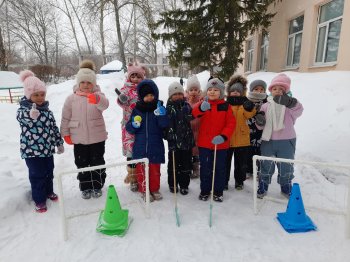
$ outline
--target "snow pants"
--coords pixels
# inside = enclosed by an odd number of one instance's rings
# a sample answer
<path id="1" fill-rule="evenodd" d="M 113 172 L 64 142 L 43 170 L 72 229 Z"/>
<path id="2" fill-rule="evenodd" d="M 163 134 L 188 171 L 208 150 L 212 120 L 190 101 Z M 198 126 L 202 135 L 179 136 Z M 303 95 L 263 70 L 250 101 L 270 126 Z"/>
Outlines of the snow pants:
<path id="1" fill-rule="evenodd" d="M 53 180 L 54 160 L 53 156 L 49 157 L 43 157 L 25 158 L 26 164 L 29 170 L 29 178 L 31 186 L 32 194 L 32 198 L 37 204 L 46 202 L 47 196 L 53 193 Z"/>
<path id="2" fill-rule="evenodd" d="M 87 145 L 79 144 L 75 144 L 74 147 L 75 165 L 76 163 L 77 168 L 92 167 L 90 166 L 104 165 L 105 163 L 104 157 L 105 149 L 105 141 L 101 142 Z M 81 191 L 92 189 L 100 189 L 104 186 L 106 175 L 105 168 L 101 169 L 97 169 L 90 171 L 83 172 L 79 172 L 77 177 L 79 181 L 79 186 Z"/>
<path id="3" fill-rule="evenodd" d="M 176 187 L 178 186 L 181 188 L 188 189 L 190 182 L 190 178 L 192 171 L 192 151 L 191 149 L 189 150 L 183 150 L 169 151 L 168 154 L 168 164 L 167 168 L 168 178 L 168 183 L 169 187 L 174 188 L 173 159 L 173 153 L 174 151 L 175 161 L 175 171 L 176 183 Z"/>
<path id="4" fill-rule="evenodd" d="M 231 167 L 232 158 L 234 155 L 234 172 L 235 184 L 242 185 L 243 185 L 243 183 L 246 179 L 246 175 L 248 167 L 248 162 L 250 146 L 245 146 L 247 147 L 238 147 L 234 148 L 232 147 L 228 149 L 227 157 L 226 162 L 226 182 L 227 186 L 230 179 Z"/>
<path id="5" fill-rule="evenodd" d="M 275 171 L 275 166 L 276 164 L 278 169 L 278 173 L 277 182 L 282 186 L 286 185 L 291 183 L 291 182 L 294 177 L 293 172 L 294 174 L 294 169 L 293 164 L 287 163 L 279 163 L 275 164 L 275 161 L 266 160 L 262 160 L 261 164 L 261 168 L 259 174 L 259 178 L 262 182 L 266 184 L 270 184 L 272 176 Z M 295 139 L 262 141 L 261 148 L 261 155 L 264 156 L 281 158 L 290 159 L 294 160 L 296 145 L 296 139 Z"/>
<path id="6" fill-rule="evenodd" d="M 160 164 L 149 163 L 149 189 L 151 193 L 154 192 L 159 191 L 160 187 Z M 143 193 L 146 191 L 145 174 L 145 168 L 144 164 L 140 163 L 136 164 L 136 173 L 138 185 L 138 188 L 139 192 Z"/>
<path id="7" fill-rule="evenodd" d="M 213 174 L 213 170 L 214 150 L 209 149 L 201 147 L 199 147 L 200 167 L 200 187 L 202 195 L 209 195 L 211 191 Z M 217 150 L 216 155 L 215 177 L 214 182 L 214 194 L 218 196 L 222 196 L 225 185 L 226 179 L 226 167 L 227 149 L 220 149 L 222 150 Z"/>

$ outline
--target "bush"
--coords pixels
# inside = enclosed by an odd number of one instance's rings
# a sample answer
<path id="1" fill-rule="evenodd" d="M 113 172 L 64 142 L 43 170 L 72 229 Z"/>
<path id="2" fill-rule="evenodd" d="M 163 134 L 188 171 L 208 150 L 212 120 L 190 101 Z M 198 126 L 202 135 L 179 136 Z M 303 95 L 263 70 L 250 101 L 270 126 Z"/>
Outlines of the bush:
<path id="1" fill-rule="evenodd" d="M 30 69 L 37 77 L 46 83 L 52 81 L 56 73 L 56 69 L 50 65 L 35 65 L 30 68 Z"/>

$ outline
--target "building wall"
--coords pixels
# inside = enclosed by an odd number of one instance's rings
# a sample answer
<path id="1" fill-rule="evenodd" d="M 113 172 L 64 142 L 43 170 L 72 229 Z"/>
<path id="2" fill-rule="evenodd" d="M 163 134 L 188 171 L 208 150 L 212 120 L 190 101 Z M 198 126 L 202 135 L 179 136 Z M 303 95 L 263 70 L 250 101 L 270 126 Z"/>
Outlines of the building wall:
<path id="1" fill-rule="evenodd" d="M 271 11 L 276 13 L 271 25 L 267 30 L 269 33 L 269 45 L 267 67 L 267 71 L 280 72 L 280 71 L 289 70 L 303 72 L 316 72 L 334 70 L 350 70 L 350 0 L 344 0 L 344 5 L 337 60 L 333 65 L 325 65 L 317 66 L 314 64 L 316 49 L 318 16 L 319 12 L 319 7 L 330 1 L 318 0 L 283 0 L 270 8 Z M 298 67 L 294 68 L 286 68 L 289 22 L 300 15 L 304 15 L 304 22 L 301 47 L 300 62 Z M 254 72 L 259 71 L 260 56 L 261 36 L 262 32 L 260 31 L 247 38 L 254 40 L 254 53 L 252 67 L 252 71 L 248 72 L 244 71 L 246 59 L 244 59 L 243 65 L 241 65 L 236 72 L 248 74 Z M 247 55 L 244 52 L 243 57 Z"/>

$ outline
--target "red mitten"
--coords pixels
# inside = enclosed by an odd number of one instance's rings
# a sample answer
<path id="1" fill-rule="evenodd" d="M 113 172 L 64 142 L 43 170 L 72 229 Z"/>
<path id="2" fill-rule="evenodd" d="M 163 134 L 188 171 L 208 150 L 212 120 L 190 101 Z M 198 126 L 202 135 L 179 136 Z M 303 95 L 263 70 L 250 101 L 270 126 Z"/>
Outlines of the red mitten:
<path id="1" fill-rule="evenodd" d="M 98 103 L 100 99 L 99 95 L 94 93 L 92 93 L 88 95 L 87 98 L 89 103 L 92 104 L 98 104 Z"/>
<path id="2" fill-rule="evenodd" d="M 73 145 L 73 143 L 70 136 L 68 135 L 69 136 L 64 136 L 64 140 L 67 144 L 72 145 Z"/>

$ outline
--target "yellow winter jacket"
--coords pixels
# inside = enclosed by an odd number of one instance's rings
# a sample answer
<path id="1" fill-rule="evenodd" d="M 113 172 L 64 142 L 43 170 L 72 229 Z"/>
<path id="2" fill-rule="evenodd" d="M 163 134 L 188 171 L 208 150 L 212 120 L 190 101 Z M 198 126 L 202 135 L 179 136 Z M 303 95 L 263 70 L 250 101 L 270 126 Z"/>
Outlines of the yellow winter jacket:
<path id="1" fill-rule="evenodd" d="M 243 107 L 243 105 L 231 105 L 233 113 L 236 119 L 236 127 L 230 139 L 230 147 L 239 147 L 250 146 L 250 130 L 248 125 L 247 122 L 248 119 L 253 117 L 256 113 L 256 109 L 255 108 L 250 112 L 246 111 Z"/>

